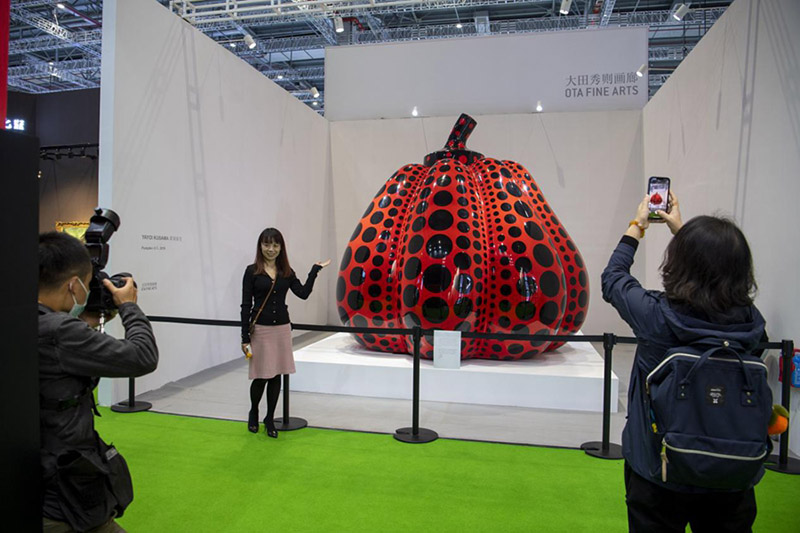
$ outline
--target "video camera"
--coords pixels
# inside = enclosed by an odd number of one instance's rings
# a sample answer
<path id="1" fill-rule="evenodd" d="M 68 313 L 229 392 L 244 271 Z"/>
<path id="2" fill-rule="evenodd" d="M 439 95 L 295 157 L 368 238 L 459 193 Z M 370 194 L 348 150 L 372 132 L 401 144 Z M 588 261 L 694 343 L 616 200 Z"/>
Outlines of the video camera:
<path id="1" fill-rule="evenodd" d="M 102 270 L 106 266 L 109 256 L 109 247 L 108 242 L 110 238 L 120 225 L 120 218 L 113 210 L 96 207 L 94 216 L 91 217 L 89 226 L 85 233 L 85 245 L 90 255 L 93 269 L 92 278 L 89 285 L 90 295 L 87 303 L 86 310 L 108 314 L 117 309 L 111 294 L 105 287 L 103 283 L 103 279 L 109 279 L 112 284 L 119 288 L 125 285 L 124 277 L 133 277 L 128 273 L 120 273 L 110 276 Z"/>

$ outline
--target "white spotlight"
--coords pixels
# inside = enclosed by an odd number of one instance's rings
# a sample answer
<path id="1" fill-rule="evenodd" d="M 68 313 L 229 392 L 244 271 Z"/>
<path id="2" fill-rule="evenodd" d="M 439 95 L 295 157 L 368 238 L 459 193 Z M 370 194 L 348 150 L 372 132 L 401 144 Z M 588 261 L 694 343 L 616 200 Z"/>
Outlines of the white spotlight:
<path id="1" fill-rule="evenodd" d="M 417 117 L 419 113 L 418 112 L 418 108 L 415 106 L 414 106 L 411 113 L 413 117 Z"/>
<path id="2" fill-rule="evenodd" d="M 456 25 L 457 30 L 458 29 L 462 29 L 463 27 L 462 23 L 458 22 Z"/>
<path id="3" fill-rule="evenodd" d="M 342 17 L 338 16 L 334 18 L 334 25 L 336 33 L 340 33 L 344 32 L 343 20 Z"/>
<path id="4" fill-rule="evenodd" d="M 648 67 L 647 63 L 643 63 L 640 67 L 636 72 L 637 77 L 642 78 L 647 71 Z"/>
<path id="5" fill-rule="evenodd" d="M 60 3 L 60 2 L 56 4 L 59 9 L 66 10 L 66 7 L 64 3 Z"/>
<path id="6" fill-rule="evenodd" d="M 681 21 L 684 17 L 690 10 L 686 3 L 682 3 L 676 9 L 672 16 L 676 21 Z"/>
<path id="7" fill-rule="evenodd" d="M 235 48 L 236 47 L 236 43 L 234 42 L 230 42 L 229 45 L 231 48 Z"/>
<path id="8" fill-rule="evenodd" d="M 568 15 L 571 7 L 572 0 L 562 0 L 559 12 L 563 15 Z"/>
<path id="9" fill-rule="evenodd" d="M 312 105 L 314 106 L 318 106 L 318 102 L 316 101 L 312 101 Z"/>
<path id="10" fill-rule="evenodd" d="M 256 47 L 256 43 L 253 37 L 249 34 L 245 34 L 244 37 L 244 42 L 250 50 Z"/>
<path id="11" fill-rule="evenodd" d="M 538 102 L 537 100 L 536 111 L 538 112 L 542 112 L 543 110 L 542 104 L 540 100 Z"/>
<path id="12" fill-rule="evenodd" d="M 283 75 L 281 74 L 280 73 L 277 77 L 278 80 L 282 80 L 283 79 Z"/>
<path id="13" fill-rule="evenodd" d="M 316 87 L 312 87 L 310 90 L 310 93 L 314 99 L 315 99 L 319 98 L 320 94 Z"/>

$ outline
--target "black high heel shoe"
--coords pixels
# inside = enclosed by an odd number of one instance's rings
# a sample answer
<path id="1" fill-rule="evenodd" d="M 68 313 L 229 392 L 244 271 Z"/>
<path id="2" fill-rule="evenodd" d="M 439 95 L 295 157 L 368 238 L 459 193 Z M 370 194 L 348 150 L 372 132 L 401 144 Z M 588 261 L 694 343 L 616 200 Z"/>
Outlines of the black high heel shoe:
<path id="1" fill-rule="evenodd" d="M 248 417 L 248 430 L 252 433 L 258 433 L 259 429 L 258 415 L 258 411 L 250 410 Z"/>
<path id="2" fill-rule="evenodd" d="M 274 425 L 274 421 L 265 417 L 264 422 L 265 426 L 265 430 L 268 436 L 272 438 L 278 438 L 278 432 Z"/>

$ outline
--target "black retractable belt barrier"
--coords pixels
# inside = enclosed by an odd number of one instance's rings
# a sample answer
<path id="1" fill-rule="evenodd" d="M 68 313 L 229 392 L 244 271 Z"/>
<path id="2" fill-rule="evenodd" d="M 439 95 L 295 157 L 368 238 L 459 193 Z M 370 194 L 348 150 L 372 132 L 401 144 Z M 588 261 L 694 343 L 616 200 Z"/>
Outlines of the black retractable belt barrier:
<path id="1" fill-rule="evenodd" d="M 274 420 L 276 429 L 283 431 L 290 431 L 304 428 L 308 426 L 307 420 L 297 417 L 291 417 L 289 410 L 289 400 L 290 396 L 289 375 L 284 373 L 283 378 L 283 416 Z"/>
<path id="2" fill-rule="evenodd" d="M 463 332 L 461 337 L 503 340 L 516 340 L 564 342 L 604 342 L 604 389 L 602 423 L 602 440 L 584 443 L 580 446 L 588 455 L 606 459 L 622 459 L 621 446 L 609 442 L 611 406 L 612 359 L 613 347 L 617 344 L 636 344 L 638 340 L 632 337 L 618 337 L 612 333 L 605 333 L 601 336 L 583 335 L 534 335 L 517 333 L 495 334 Z M 412 329 L 336 326 L 304 324 L 292 324 L 293 329 L 309 331 L 355 333 L 366 333 L 382 335 L 412 335 L 414 342 L 413 388 L 412 403 L 412 427 L 398 429 L 393 437 L 401 442 L 418 443 L 432 442 L 439 437 L 435 431 L 419 427 L 420 347 L 422 335 L 433 331 L 416 327 Z M 791 359 L 794 346 L 793 341 L 785 340 L 780 343 L 763 343 L 758 345 L 758 349 L 781 349 L 783 357 L 782 405 L 789 411 L 790 405 L 790 387 Z M 780 437 L 780 453 L 770 457 L 766 468 L 779 472 L 794 474 L 800 473 L 800 460 L 788 457 L 788 430 Z M 151 322 L 240 327 L 242 322 L 237 321 L 154 316 L 148 316 Z M 298 429 L 307 425 L 306 420 L 289 417 L 289 377 L 284 375 L 284 413 L 289 419 L 288 427 L 277 427 L 284 430 Z M 129 400 L 111 407 L 114 411 L 133 412 L 127 405 L 146 404 L 148 410 L 151 404 L 134 401 L 134 385 L 131 377 Z M 302 426 L 292 427 L 294 420 L 302 421 Z"/>
<path id="3" fill-rule="evenodd" d="M 129 383 L 128 392 L 128 400 L 124 400 L 111 406 L 111 410 L 115 412 L 126 413 L 140 412 L 149 410 L 152 406 L 151 403 L 143 401 L 136 401 L 135 396 L 135 378 L 130 377 L 128 383 Z M 104 333 L 104 324 L 101 319 L 100 331 Z"/>
<path id="4" fill-rule="evenodd" d="M 792 422 L 790 418 L 788 429 L 780 436 L 779 454 L 771 456 L 765 468 L 774 471 L 791 474 L 800 474 L 800 460 L 788 457 L 788 448 L 789 434 Z M 782 372 L 783 378 L 781 391 L 782 395 L 781 404 L 788 411 L 790 411 L 791 373 L 792 358 L 794 350 L 794 344 L 792 340 L 783 340 L 779 345 L 782 355 Z"/>
<path id="5" fill-rule="evenodd" d="M 399 441 L 407 443 L 427 443 L 438 439 L 438 435 L 435 431 L 428 429 L 419 427 L 420 377 L 420 347 L 423 330 L 419 327 L 413 327 L 413 342 L 414 346 L 413 363 L 413 380 L 412 403 L 412 426 L 397 429 L 394 434 L 394 438 Z"/>
<path id="6" fill-rule="evenodd" d="M 606 459 L 623 459 L 621 445 L 609 443 L 610 428 L 612 363 L 612 354 L 614 345 L 617 343 L 617 337 L 611 333 L 603 333 L 604 359 L 603 397 L 602 436 L 602 441 L 592 441 L 584 443 L 579 447 L 587 454 L 594 457 Z"/>
<path id="7" fill-rule="evenodd" d="M 111 410 L 115 412 L 126 413 L 139 412 L 149 410 L 152 406 L 152 404 L 148 402 L 135 400 L 135 378 L 131 377 L 129 380 L 129 395 L 128 400 L 124 400 L 111 406 Z"/>

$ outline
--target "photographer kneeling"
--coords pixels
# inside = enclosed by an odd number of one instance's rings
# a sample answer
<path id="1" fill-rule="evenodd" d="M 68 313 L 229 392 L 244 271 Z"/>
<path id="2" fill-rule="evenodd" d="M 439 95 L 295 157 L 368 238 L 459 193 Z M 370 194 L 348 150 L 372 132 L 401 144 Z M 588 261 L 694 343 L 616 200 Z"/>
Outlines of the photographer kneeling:
<path id="1" fill-rule="evenodd" d="M 130 277 L 121 289 L 104 279 L 104 287 L 112 296 L 125 330 L 125 340 L 119 340 L 90 328 L 86 321 L 80 319 L 89 300 L 89 287 L 93 272 L 90 256 L 81 241 L 63 233 L 51 232 L 39 236 L 39 330 L 38 335 L 40 394 L 41 458 L 43 471 L 43 528 L 45 532 L 66 532 L 77 531 L 110 532 L 124 531 L 113 519 L 120 516 L 133 497 L 130 475 L 125 462 L 114 447 L 103 442 L 94 429 L 93 413 L 97 413 L 93 393 L 100 377 L 136 377 L 152 372 L 158 364 L 158 351 L 150 323 L 136 303 L 136 289 Z"/>

